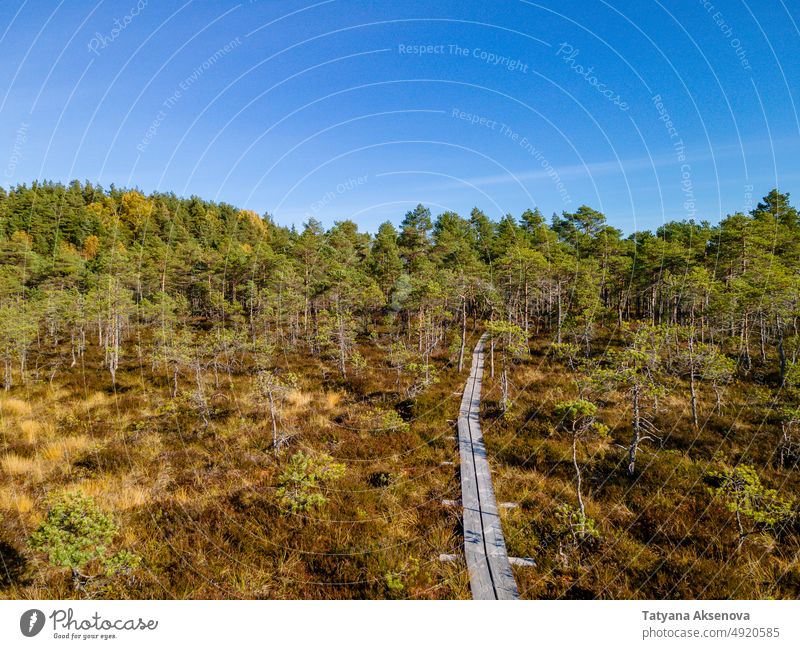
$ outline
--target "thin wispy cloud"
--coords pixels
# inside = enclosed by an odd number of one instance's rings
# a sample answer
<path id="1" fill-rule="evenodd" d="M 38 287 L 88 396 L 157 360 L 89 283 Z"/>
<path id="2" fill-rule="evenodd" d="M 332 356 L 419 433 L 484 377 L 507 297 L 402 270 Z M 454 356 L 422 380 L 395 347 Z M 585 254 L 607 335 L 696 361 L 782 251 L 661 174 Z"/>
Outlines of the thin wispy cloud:
<path id="1" fill-rule="evenodd" d="M 680 164 L 675 154 L 671 153 L 657 156 L 612 160 L 602 160 L 580 164 L 558 165 L 552 164 L 552 168 L 560 179 L 595 177 L 613 174 L 626 174 L 647 169 L 655 169 Z M 553 173 L 543 166 L 548 161 L 543 157 L 544 162 L 537 160 L 533 162 L 530 168 L 509 173 L 491 174 L 464 178 L 459 181 L 449 181 L 436 186 L 437 189 L 449 189 L 465 187 L 465 185 L 479 187 L 553 179 Z M 715 160 L 743 155 L 738 144 L 715 147 L 713 154 Z M 694 163 L 712 159 L 711 153 L 706 151 L 695 154 L 688 152 L 688 159 Z M 759 149 L 759 144 L 745 145 L 746 150 Z"/>

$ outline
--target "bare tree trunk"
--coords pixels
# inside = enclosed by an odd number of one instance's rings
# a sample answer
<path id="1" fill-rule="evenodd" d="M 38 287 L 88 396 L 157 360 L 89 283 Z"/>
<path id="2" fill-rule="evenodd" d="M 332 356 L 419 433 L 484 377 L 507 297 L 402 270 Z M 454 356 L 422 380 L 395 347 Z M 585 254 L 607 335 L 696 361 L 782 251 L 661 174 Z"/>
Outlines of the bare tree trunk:
<path id="1" fill-rule="evenodd" d="M 490 378 L 494 379 L 495 375 L 495 361 L 494 363 L 495 356 L 494 354 L 495 350 L 495 340 L 492 336 L 490 344 Z"/>
<path id="2" fill-rule="evenodd" d="M 523 309 L 524 325 L 524 329 L 526 336 L 526 341 L 529 333 L 529 283 L 526 275 L 524 285 L 524 305 Z"/>
<path id="3" fill-rule="evenodd" d="M 699 422 L 697 405 L 696 382 L 694 370 L 690 370 L 690 394 L 691 410 L 693 423 L 695 430 L 699 429 Z"/>
<path id="4" fill-rule="evenodd" d="M 209 410 L 202 378 L 202 368 L 199 359 L 195 361 L 195 367 L 196 391 L 195 395 L 196 405 L 200 413 L 204 425 L 204 429 L 207 429 L 210 423 L 209 418 Z"/>
<path id="5" fill-rule="evenodd" d="M 722 404 L 722 396 L 721 391 L 718 386 L 714 383 L 713 388 L 715 393 L 716 401 L 716 409 L 718 414 L 721 414 Z"/>
<path id="6" fill-rule="evenodd" d="M 787 362 L 784 345 L 784 337 L 783 326 L 779 315 L 776 319 L 776 326 L 778 339 L 777 340 L 777 348 L 779 359 L 780 387 L 784 387 L 785 385 Z"/>
<path id="7" fill-rule="evenodd" d="M 639 444 L 641 433 L 640 406 L 640 387 L 638 382 L 634 384 L 632 396 L 633 414 L 632 420 L 633 432 L 632 440 L 629 449 L 629 457 L 627 470 L 629 476 L 633 476 L 635 471 L 635 462 Z"/>
<path id="8" fill-rule="evenodd" d="M 561 345 L 562 339 L 562 296 L 561 285 L 559 281 L 557 292 L 557 343 Z"/>
<path id="9" fill-rule="evenodd" d="M 742 329 L 740 336 L 741 351 L 743 362 L 749 372 L 752 368 L 752 363 L 749 346 L 749 327 L 747 313 L 745 313 L 743 318 Z"/>
<path id="10" fill-rule="evenodd" d="M 346 372 L 346 344 L 344 327 L 344 320 L 339 309 L 337 309 L 338 313 L 337 314 L 338 335 L 339 341 L 339 368 L 343 379 L 347 379 Z"/>
<path id="11" fill-rule="evenodd" d="M 737 550 L 741 548 L 747 535 L 744 529 L 743 523 L 742 523 L 740 511 L 737 509 L 735 514 L 739 535 L 737 546 Z"/>
<path id="12" fill-rule="evenodd" d="M 423 309 L 421 306 L 418 313 L 418 353 L 422 354 L 424 350 L 423 341 Z"/>
<path id="13" fill-rule="evenodd" d="M 173 366 L 173 384 L 172 397 L 175 398 L 177 397 L 179 387 L 178 380 L 179 371 L 179 367 L 176 362 Z"/>
<path id="14" fill-rule="evenodd" d="M 268 391 L 268 397 L 270 410 L 273 446 L 274 453 L 277 457 L 278 449 L 278 433 L 276 413 L 273 391 L 271 387 Z"/>
<path id="15" fill-rule="evenodd" d="M 581 516 L 580 529 L 581 535 L 584 531 L 585 511 L 585 507 L 582 495 L 582 478 L 580 468 L 577 459 L 577 443 L 578 439 L 577 435 L 573 431 L 572 442 L 572 460 L 576 475 L 576 493 L 579 509 Z"/>
<path id="16" fill-rule="evenodd" d="M 109 334 L 111 337 L 111 343 L 109 349 L 108 367 L 111 375 L 113 385 L 116 386 L 116 374 L 119 363 L 121 329 L 120 316 L 115 314 L 112 318 L 111 330 Z"/>
<path id="17" fill-rule="evenodd" d="M 462 299 L 462 325 L 460 349 L 459 353 L 458 372 L 462 372 L 464 363 L 466 339 L 467 318 L 466 309 L 466 295 Z"/>
<path id="18" fill-rule="evenodd" d="M 694 347 L 694 330 L 692 326 L 689 336 L 688 347 L 689 345 L 689 374 L 691 410 L 693 423 L 695 430 L 699 429 L 699 421 L 697 407 L 697 396 L 696 387 Z"/>
<path id="19" fill-rule="evenodd" d="M 23 346 L 19 352 L 20 374 L 20 379 L 22 384 L 26 383 L 27 352 L 27 348 Z"/>
<path id="20" fill-rule="evenodd" d="M 509 386 L 507 365 L 506 363 L 505 352 L 503 352 L 502 363 L 501 383 L 502 401 L 502 405 L 501 409 L 503 414 L 507 412 L 510 399 L 509 398 Z"/>

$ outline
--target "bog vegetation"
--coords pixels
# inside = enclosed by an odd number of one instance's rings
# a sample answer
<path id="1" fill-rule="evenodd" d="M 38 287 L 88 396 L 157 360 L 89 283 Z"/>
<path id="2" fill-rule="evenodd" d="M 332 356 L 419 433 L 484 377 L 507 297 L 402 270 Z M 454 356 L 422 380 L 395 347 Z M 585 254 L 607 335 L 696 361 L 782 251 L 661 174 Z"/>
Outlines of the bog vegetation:
<path id="1" fill-rule="evenodd" d="M 536 568 L 514 568 L 524 597 L 797 597 L 800 592 L 800 470 L 800 218 L 785 194 L 773 189 L 751 213 L 730 215 L 719 224 L 679 222 L 625 236 L 589 206 L 545 220 L 537 210 L 493 221 L 476 208 L 467 219 L 449 211 L 435 217 L 422 205 L 370 236 L 345 219 L 326 230 L 313 219 L 299 231 L 231 205 L 75 183 L 34 183 L 0 191 L 0 597 L 94 597 L 168 598 L 315 597 L 469 598 L 464 562 L 439 562 L 440 553 L 461 553 L 459 511 L 441 503 L 459 496 L 458 457 L 452 437 L 471 346 L 484 330 L 489 337 L 482 415 L 499 501 L 515 502 L 501 514 L 510 555 L 536 558 Z"/>

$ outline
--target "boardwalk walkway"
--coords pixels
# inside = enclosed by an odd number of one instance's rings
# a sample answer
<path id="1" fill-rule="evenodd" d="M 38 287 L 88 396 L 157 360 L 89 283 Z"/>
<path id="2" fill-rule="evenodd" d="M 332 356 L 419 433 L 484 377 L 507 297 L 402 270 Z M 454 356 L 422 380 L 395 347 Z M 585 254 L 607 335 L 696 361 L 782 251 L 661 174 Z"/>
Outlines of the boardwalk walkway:
<path id="1" fill-rule="evenodd" d="M 473 599 L 519 599 L 519 594 L 509 562 L 502 531 L 479 419 L 484 357 L 485 333 L 479 341 L 473 353 L 471 369 L 464 391 L 458 421 L 458 437 L 460 458 L 465 556 L 470 578 L 470 583 Z"/>

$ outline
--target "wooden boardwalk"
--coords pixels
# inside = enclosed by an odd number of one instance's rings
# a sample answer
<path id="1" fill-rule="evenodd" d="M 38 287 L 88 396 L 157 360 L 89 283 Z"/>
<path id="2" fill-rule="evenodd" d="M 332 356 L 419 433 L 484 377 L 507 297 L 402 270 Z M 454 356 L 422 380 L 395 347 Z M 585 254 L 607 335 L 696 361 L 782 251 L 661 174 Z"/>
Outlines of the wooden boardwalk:
<path id="1" fill-rule="evenodd" d="M 460 458 L 465 558 L 468 568 L 473 599 L 519 599 L 519 592 L 513 576 L 506 549 L 479 419 L 484 358 L 484 346 L 486 337 L 484 333 L 474 349 L 470 374 L 464 390 L 458 421 L 458 437 Z"/>

